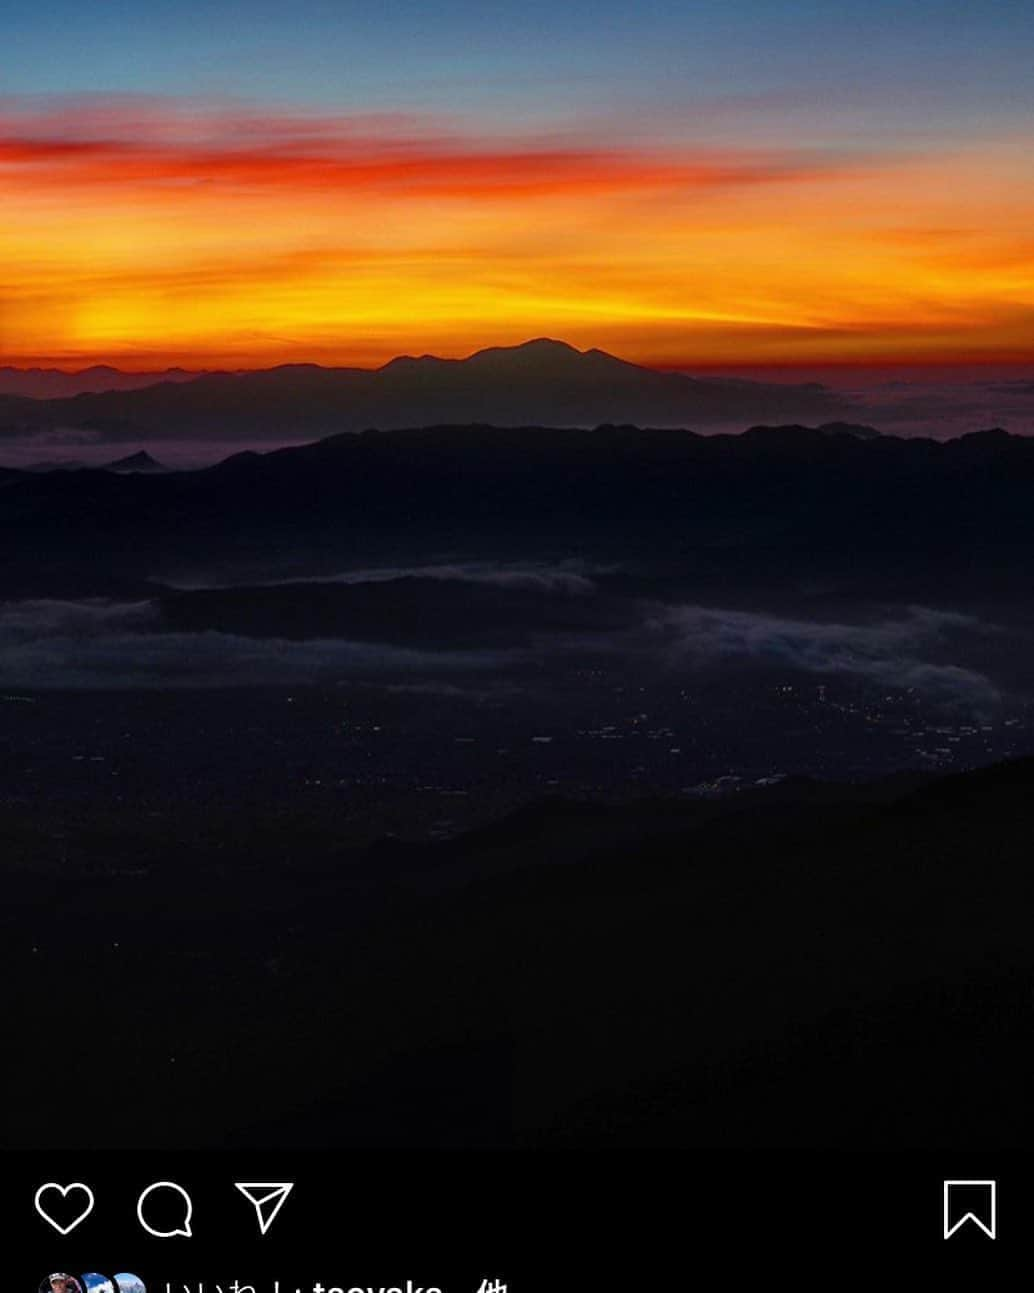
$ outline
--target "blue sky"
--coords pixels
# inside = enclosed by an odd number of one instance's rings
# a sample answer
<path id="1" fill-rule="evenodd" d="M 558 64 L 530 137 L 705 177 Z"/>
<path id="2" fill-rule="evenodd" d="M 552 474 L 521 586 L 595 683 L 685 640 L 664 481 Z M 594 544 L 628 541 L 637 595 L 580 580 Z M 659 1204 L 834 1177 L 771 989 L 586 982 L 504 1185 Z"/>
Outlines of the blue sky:
<path id="1" fill-rule="evenodd" d="M 868 0 L 863 4 L 808 0 L 641 1 L 633 6 L 609 0 L 480 4 L 467 0 L 388 0 L 376 6 L 333 0 L 238 4 L 177 0 L 108 0 L 86 6 L 75 0 L 54 0 L 46 5 L 17 6 L 5 14 L 3 90 L 7 94 L 150 93 L 203 97 L 220 95 L 352 111 L 385 109 L 483 115 L 498 125 L 599 114 L 606 106 L 635 116 L 655 105 L 671 106 L 733 96 L 802 93 L 814 114 L 870 112 L 872 129 L 896 120 L 922 123 L 930 131 L 1021 121 L 1034 105 L 1030 60 L 1034 6 L 1020 0 L 965 4 L 952 0 Z"/>

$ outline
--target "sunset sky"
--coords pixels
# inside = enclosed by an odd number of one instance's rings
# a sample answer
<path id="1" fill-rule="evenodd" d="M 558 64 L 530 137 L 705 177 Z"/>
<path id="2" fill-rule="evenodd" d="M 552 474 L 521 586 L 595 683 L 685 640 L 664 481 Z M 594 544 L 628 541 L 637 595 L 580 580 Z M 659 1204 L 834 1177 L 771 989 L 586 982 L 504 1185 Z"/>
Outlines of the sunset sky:
<path id="1" fill-rule="evenodd" d="M 1034 163 L 1032 149 L 1034 7 L 1025 1 L 757 0 L 525 3 L 303 0 L 290 4 L 104 0 L 90 6 L 57 0 L 5 13 L 0 106 L 0 363 L 76 367 L 105 361 L 125 368 L 247 366 L 300 361 L 372 365 L 405 351 L 456 355 L 545 334 L 671 367 L 1021 361 L 1034 359 Z"/>

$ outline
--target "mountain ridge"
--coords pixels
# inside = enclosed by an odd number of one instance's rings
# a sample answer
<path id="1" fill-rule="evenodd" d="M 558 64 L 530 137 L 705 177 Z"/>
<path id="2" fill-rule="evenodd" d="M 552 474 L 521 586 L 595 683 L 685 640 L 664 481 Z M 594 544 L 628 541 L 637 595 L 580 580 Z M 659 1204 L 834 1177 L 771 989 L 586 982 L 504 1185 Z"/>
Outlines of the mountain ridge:
<path id="1" fill-rule="evenodd" d="M 125 390 L 140 389 L 163 382 L 186 382 L 207 374 L 207 370 L 192 371 L 178 367 L 142 372 L 123 370 L 109 364 L 99 364 L 80 369 L 66 369 L 36 366 L 25 368 L 10 365 L 0 366 L 0 394 L 32 399 L 70 398 L 78 394 L 101 393 L 110 390 Z"/>
<path id="2" fill-rule="evenodd" d="M 601 425 L 595 429 L 469 425 L 332 435 L 301 446 L 230 454 L 213 467 L 164 473 L 102 470 L 0 471 L 0 524 L 22 540 L 6 558 L 0 589 L 64 588 L 75 571 L 82 587 L 96 588 L 101 555 L 124 581 L 181 569 L 278 566 L 286 544 L 311 574 L 343 569 L 357 556 L 395 563 L 405 537 L 422 552 L 528 559 L 559 553 L 605 564 L 628 561 L 628 535 L 634 535 L 638 557 L 685 564 L 693 597 L 726 599 L 734 588 L 763 599 L 776 589 L 837 587 L 871 599 L 982 604 L 992 595 L 1009 606 L 1029 602 L 1029 568 L 1034 556 L 1034 438 L 989 431 L 946 441 L 886 436 L 863 438 L 795 427 L 732 435 Z"/>
<path id="3" fill-rule="evenodd" d="M 605 422 L 636 423 L 664 427 L 741 425 L 756 420 L 829 421 L 856 411 L 852 401 L 823 387 L 696 378 L 637 365 L 597 349 L 581 351 L 565 342 L 537 337 L 517 346 L 485 348 L 461 359 L 401 355 L 376 369 L 288 365 L 246 372 L 209 372 L 187 378 L 174 374 L 135 389 L 84 391 L 58 398 L 32 398 L 0 389 L 0 439 L 30 439 L 43 433 L 71 430 L 103 443 L 145 442 L 162 438 L 259 441 L 312 438 L 340 431 L 467 423 L 592 426 Z"/>

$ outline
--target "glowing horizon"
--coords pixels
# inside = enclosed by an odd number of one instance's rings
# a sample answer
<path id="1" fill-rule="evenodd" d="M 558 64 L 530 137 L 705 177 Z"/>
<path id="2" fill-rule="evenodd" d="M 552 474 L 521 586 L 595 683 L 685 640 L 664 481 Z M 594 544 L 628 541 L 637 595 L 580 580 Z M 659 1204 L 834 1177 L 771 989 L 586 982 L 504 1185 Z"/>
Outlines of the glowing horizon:
<path id="1" fill-rule="evenodd" d="M 955 7 L 940 27 L 918 12 L 900 20 L 925 37 L 928 66 L 903 56 L 903 31 L 886 31 L 883 0 L 867 15 L 806 0 L 774 17 L 754 0 L 734 0 L 722 14 L 686 15 L 648 0 L 655 27 L 636 30 L 633 16 L 606 1 L 591 11 L 604 22 L 589 50 L 572 14 L 553 34 L 520 36 L 501 10 L 496 28 L 466 0 L 443 3 L 440 26 L 419 34 L 400 19 L 300 0 L 319 26 L 291 35 L 286 14 L 258 4 L 243 59 L 234 58 L 243 36 L 214 19 L 210 46 L 226 88 L 198 85 L 194 0 L 167 0 L 161 18 L 128 27 L 83 15 L 59 0 L 71 25 L 65 46 L 29 14 L 17 17 L 15 33 L 30 62 L 16 67 L 0 103 L 0 364 L 78 369 L 101 363 L 132 370 L 251 368 L 298 362 L 375 367 L 404 352 L 456 357 L 545 335 L 663 369 L 1028 363 L 1034 360 L 1034 191 L 1024 105 L 1031 93 L 1017 35 L 1025 10 L 1008 3 L 1010 24 Z M 367 62 L 328 86 L 319 40 L 366 42 Z M 473 61 L 466 81 L 454 65 L 457 33 L 465 34 Z M 762 84 L 747 37 L 768 41 Z M 250 44 L 275 35 L 284 43 L 280 62 Z M 989 64 L 1000 78 L 993 93 L 976 81 Z M 692 94 L 674 81 L 687 68 L 694 74 Z M 802 56 L 812 40 L 821 72 Z M 75 33 L 94 63 L 72 48 Z M 861 26 L 869 45 L 853 48 Z"/>

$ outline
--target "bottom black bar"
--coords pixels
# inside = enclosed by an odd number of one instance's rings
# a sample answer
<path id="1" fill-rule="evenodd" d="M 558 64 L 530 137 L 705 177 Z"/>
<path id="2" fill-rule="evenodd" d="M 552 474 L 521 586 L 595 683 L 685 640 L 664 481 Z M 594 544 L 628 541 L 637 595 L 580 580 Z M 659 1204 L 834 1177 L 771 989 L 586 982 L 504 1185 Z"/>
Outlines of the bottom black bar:
<path id="1" fill-rule="evenodd" d="M 582 1289 L 687 1287 L 702 1255 L 741 1257 L 779 1251 L 906 1252 L 925 1257 L 982 1244 L 990 1260 L 1004 1246 L 1014 1254 L 1034 1236 L 1034 1188 L 1023 1156 L 948 1154 L 903 1155 L 620 1153 L 594 1154 L 375 1154 L 326 1152 L 301 1155 L 6 1154 L 0 1191 L 5 1247 L 4 1292 L 141 1293 L 131 1276 L 149 1293 L 432 1293 L 534 1293 L 555 1287 Z M 616 1280 L 620 1266 L 640 1272 L 635 1286 Z"/>

